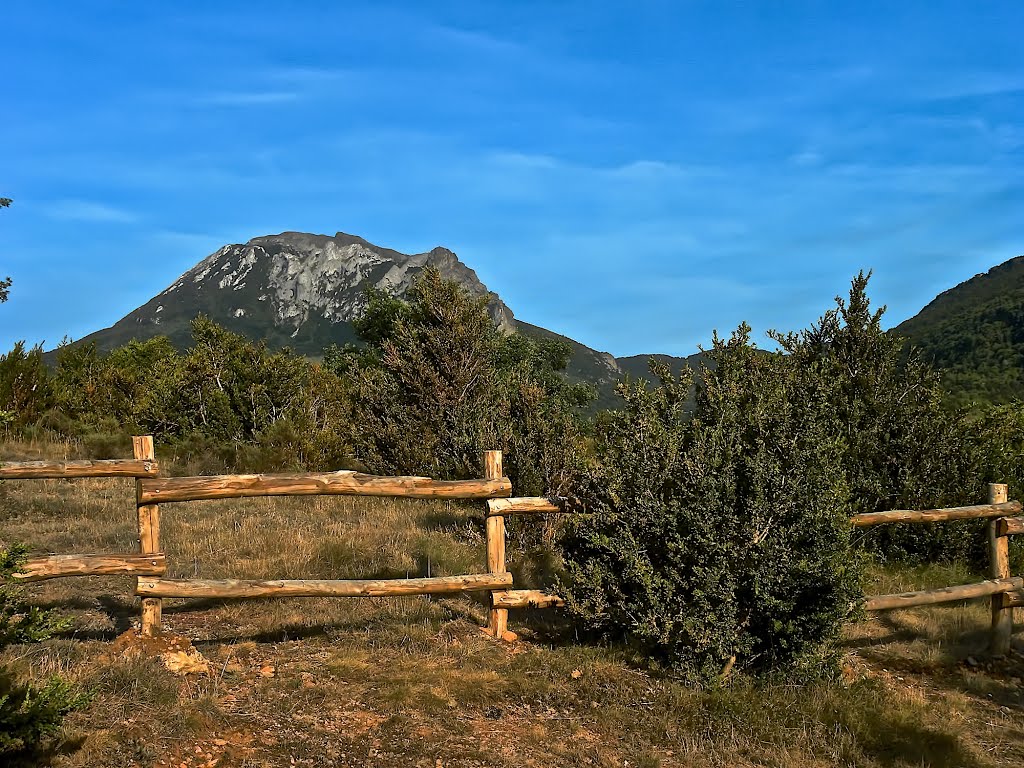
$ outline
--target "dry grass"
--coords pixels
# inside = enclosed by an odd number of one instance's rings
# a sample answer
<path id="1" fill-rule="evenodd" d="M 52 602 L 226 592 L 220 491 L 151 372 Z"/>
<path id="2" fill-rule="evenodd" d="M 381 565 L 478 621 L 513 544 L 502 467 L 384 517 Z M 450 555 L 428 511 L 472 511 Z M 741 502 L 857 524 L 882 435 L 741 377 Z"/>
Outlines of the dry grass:
<path id="1" fill-rule="evenodd" d="M 646 669 L 622 650 L 580 645 L 545 631 L 539 617 L 513 613 L 513 626 L 526 640 L 511 647 L 488 640 L 477 628 L 485 615 L 480 597 L 310 600 L 166 601 L 165 625 L 188 639 L 213 663 L 211 675 L 176 678 L 155 662 L 111 642 L 138 618 L 128 578 L 107 577 L 44 582 L 28 588 L 33 602 L 61 607 L 75 622 L 66 636 L 37 645 L 9 647 L 0 657 L 28 679 L 60 674 L 93 693 L 90 707 L 69 717 L 52 763 L 61 766 L 540 766 L 984 766 L 1024 764 L 1024 666 L 1019 655 L 997 666 L 967 664 L 969 656 L 981 660 L 989 614 L 984 603 L 893 612 L 850 627 L 846 641 L 846 680 L 805 685 L 736 679 L 723 689 L 698 691 Z M 175 576 L 265 578 L 411 576 L 477 572 L 485 568 L 479 504 L 339 498 L 268 499 L 164 505 L 163 546 Z M 134 551 L 136 541 L 132 487 L 124 480 L 10 482 L 0 484 L 0 544 L 25 540 L 41 552 Z M 872 574 L 876 593 L 973 579 L 971 573 L 937 568 Z M 0 456 L 51 455 L 53 447 L 20 445 L 0 449 Z M 539 570 L 513 559 L 521 573 Z"/>

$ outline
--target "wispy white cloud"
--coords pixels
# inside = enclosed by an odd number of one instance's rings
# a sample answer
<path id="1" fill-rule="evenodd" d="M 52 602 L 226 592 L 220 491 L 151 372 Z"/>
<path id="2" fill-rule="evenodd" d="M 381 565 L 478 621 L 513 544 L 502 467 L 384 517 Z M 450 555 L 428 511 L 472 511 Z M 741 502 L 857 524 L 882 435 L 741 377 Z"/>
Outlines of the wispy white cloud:
<path id="1" fill-rule="evenodd" d="M 789 161 L 797 166 L 808 167 L 820 165 L 823 160 L 822 156 L 818 151 L 811 149 L 806 149 L 790 156 Z"/>
<path id="2" fill-rule="evenodd" d="M 319 84 L 342 80 L 353 77 L 357 72 L 344 68 L 305 66 L 284 66 L 269 69 L 264 73 L 267 79 L 282 82 L 298 84 Z"/>
<path id="3" fill-rule="evenodd" d="M 94 201 L 75 199 L 64 199 L 45 204 L 43 209 L 47 215 L 54 219 L 110 223 L 130 223 L 138 220 L 138 216 L 134 213 L 125 209 Z"/>
<path id="4" fill-rule="evenodd" d="M 194 99 L 194 103 L 201 106 L 230 107 L 239 107 L 272 105 L 297 101 L 302 98 L 302 94 L 296 91 L 223 91 L 197 95 Z"/>
<path id="5" fill-rule="evenodd" d="M 196 253 L 210 253 L 233 239 L 222 234 L 213 234 L 166 230 L 157 230 L 152 236 L 153 240 L 160 245 L 173 247 Z M 234 240 L 238 239 L 237 235 Z"/>
<path id="6" fill-rule="evenodd" d="M 431 24 L 426 26 L 423 36 L 436 41 L 442 41 L 479 52 L 497 54 L 516 54 L 529 52 L 527 48 L 520 43 L 480 31 L 445 25 Z"/>
<path id="7" fill-rule="evenodd" d="M 1017 74 L 1011 74 L 1004 72 L 973 72 L 969 73 L 957 73 L 931 92 L 930 97 L 934 99 L 954 99 L 991 96 L 1024 92 L 1024 76 Z"/>

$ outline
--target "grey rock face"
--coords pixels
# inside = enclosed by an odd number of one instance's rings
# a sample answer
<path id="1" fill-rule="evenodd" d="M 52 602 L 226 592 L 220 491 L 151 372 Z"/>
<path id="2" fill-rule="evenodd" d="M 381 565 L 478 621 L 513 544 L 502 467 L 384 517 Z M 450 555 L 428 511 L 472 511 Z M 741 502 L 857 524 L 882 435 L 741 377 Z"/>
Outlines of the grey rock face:
<path id="1" fill-rule="evenodd" d="M 222 316 L 239 319 L 255 315 L 268 316 L 275 326 L 297 338 L 310 323 L 350 323 L 366 309 L 365 288 L 373 287 L 395 296 L 404 297 L 418 276 L 428 265 L 437 268 L 443 277 L 459 282 L 473 295 L 487 297 L 492 317 L 505 332 L 514 330 L 514 315 L 496 294 L 489 292 L 472 270 L 464 265 L 451 251 L 439 247 L 425 253 L 409 255 L 377 247 L 357 237 L 339 233 L 333 237 L 290 232 L 255 238 L 247 243 L 224 246 L 180 277 L 175 283 L 133 314 L 136 323 L 161 325 L 167 306 L 200 306 L 217 320 Z M 253 300 L 263 306 L 255 311 Z"/>

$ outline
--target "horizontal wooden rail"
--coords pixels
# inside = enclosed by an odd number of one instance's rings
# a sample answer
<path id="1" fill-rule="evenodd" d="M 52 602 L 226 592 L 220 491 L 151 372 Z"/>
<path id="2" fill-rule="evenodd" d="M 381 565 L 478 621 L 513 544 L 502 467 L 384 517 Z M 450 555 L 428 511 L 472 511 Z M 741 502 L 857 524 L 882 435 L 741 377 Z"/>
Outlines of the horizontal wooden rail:
<path id="1" fill-rule="evenodd" d="M 548 594 L 538 590 L 507 590 L 492 592 L 492 606 L 496 608 L 536 608 L 559 607 L 564 606 L 564 599 L 557 595 Z"/>
<path id="2" fill-rule="evenodd" d="M 444 481 L 423 477 L 398 477 L 376 476 L 349 471 L 318 474 L 232 475 L 167 478 L 139 481 L 138 501 L 140 505 L 201 500 L 269 496 L 343 495 L 390 496 L 417 498 L 459 498 L 470 499 L 508 496 L 511 492 L 511 482 L 505 477 L 495 480 L 480 479 L 457 481 Z"/>
<path id="3" fill-rule="evenodd" d="M 0 479 L 52 479 L 75 478 L 129 477 L 156 477 L 159 473 L 159 464 L 154 460 L 125 460 L 48 461 L 0 462 Z"/>
<path id="4" fill-rule="evenodd" d="M 70 576 L 85 576 L 126 574 L 152 576 L 162 576 L 166 571 L 166 559 L 164 553 L 148 554 L 134 554 L 84 554 L 54 555 L 30 558 L 25 561 L 21 571 L 11 575 L 15 579 L 28 582 Z"/>
<path id="5" fill-rule="evenodd" d="M 1024 591 L 1005 592 L 1001 596 L 1002 601 L 1001 606 L 1003 608 L 1007 608 L 1024 607 Z"/>
<path id="6" fill-rule="evenodd" d="M 1001 518 L 996 521 L 996 531 L 998 536 L 1005 536 L 1024 533 L 1024 517 L 1014 517 L 1010 518 Z"/>
<path id="7" fill-rule="evenodd" d="M 938 589 L 874 596 L 867 598 L 864 605 L 865 609 L 871 611 L 879 611 L 926 605 L 941 604 L 1014 591 L 1024 588 L 1024 577 L 1012 577 L 1010 578 L 994 579 L 981 582 Z"/>
<path id="8" fill-rule="evenodd" d="M 492 499 L 488 500 L 486 517 L 528 514 L 551 514 L 580 512 L 584 510 L 582 504 L 578 499 L 568 497 L 527 497 Z"/>
<path id="9" fill-rule="evenodd" d="M 213 598 L 300 597 L 328 596 L 333 597 L 389 596 L 433 594 L 500 589 L 512 585 L 512 573 L 480 574 L 442 577 L 377 580 L 232 580 L 158 579 L 139 578 L 135 594 L 146 597 L 183 598 L 194 597 Z"/>
<path id="10" fill-rule="evenodd" d="M 897 522 L 912 522 L 921 523 L 968 519 L 998 518 L 1007 515 L 1017 515 L 1022 512 L 1021 501 L 1008 501 L 997 504 L 985 504 L 951 508 L 927 510 L 897 510 L 860 514 L 851 518 L 852 525 L 858 527 Z"/>

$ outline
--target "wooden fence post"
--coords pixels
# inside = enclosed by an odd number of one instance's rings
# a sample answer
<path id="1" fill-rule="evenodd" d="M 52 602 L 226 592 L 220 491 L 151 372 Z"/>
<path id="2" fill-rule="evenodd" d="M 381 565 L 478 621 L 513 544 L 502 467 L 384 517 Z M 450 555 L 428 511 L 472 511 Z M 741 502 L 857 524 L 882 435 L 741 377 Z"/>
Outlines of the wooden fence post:
<path id="1" fill-rule="evenodd" d="M 154 554 L 160 552 L 160 529 L 159 506 L 155 504 L 141 504 L 142 486 L 141 480 L 136 479 L 136 487 L 140 550 L 141 554 Z M 141 634 L 146 637 L 160 634 L 162 622 L 162 600 L 158 598 L 143 598 L 141 609 Z M 155 460 L 154 440 L 152 436 L 137 436 L 132 438 L 135 459 Z"/>
<path id="2" fill-rule="evenodd" d="M 506 540 L 505 520 L 503 516 L 490 516 L 485 519 L 486 531 L 487 559 L 488 572 L 492 574 L 506 573 Z M 487 632 L 497 639 L 503 639 L 507 631 L 508 609 L 494 607 L 494 596 L 492 592 L 490 596 L 491 604 Z M 502 451 L 484 451 L 484 477 L 489 480 L 499 479 L 503 476 Z"/>
<path id="3" fill-rule="evenodd" d="M 1009 652 L 1011 643 L 1013 611 L 1012 607 L 1004 607 L 1004 595 L 998 594 L 991 597 L 991 616 L 990 652 L 996 656 L 1006 656 Z M 1009 563 L 1008 537 L 999 535 L 997 527 L 998 521 L 994 519 L 989 521 L 987 528 L 989 545 L 989 576 L 993 579 L 1009 578 L 1011 574 Z M 1004 484 L 990 483 L 989 488 L 989 503 L 997 504 L 1006 502 L 1008 497 L 1008 486 Z"/>

